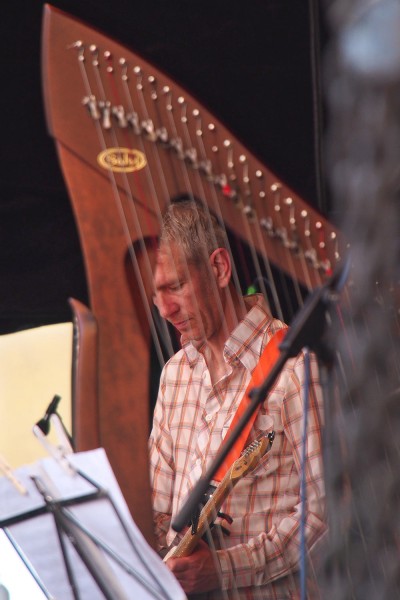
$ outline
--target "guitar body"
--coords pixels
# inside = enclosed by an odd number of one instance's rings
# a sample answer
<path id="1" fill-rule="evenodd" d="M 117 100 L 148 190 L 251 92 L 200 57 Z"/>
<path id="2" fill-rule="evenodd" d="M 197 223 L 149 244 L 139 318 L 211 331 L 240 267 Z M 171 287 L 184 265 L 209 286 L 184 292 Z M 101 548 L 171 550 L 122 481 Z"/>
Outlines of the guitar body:
<path id="1" fill-rule="evenodd" d="M 183 537 L 177 546 L 171 548 L 164 558 L 164 562 L 170 558 L 178 558 L 189 556 L 215 520 L 222 505 L 240 479 L 255 469 L 262 457 L 270 450 L 275 436 L 274 431 L 266 435 L 250 444 L 243 452 L 241 456 L 235 460 L 205 505 L 201 510 L 196 530 L 188 529 Z"/>

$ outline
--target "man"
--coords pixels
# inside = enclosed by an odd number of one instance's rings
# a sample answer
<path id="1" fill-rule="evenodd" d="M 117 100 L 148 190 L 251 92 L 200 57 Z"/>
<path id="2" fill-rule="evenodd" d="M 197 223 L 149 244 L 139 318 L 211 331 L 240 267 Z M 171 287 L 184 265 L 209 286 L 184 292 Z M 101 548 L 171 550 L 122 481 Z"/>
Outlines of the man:
<path id="1" fill-rule="evenodd" d="M 181 336 L 182 349 L 169 360 L 163 370 L 150 440 L 150 457 L 156 534 L 160 552 L 167 548 L 176 536 L 171 524 L 194 485 L 216 455 L 267 342 L 284 324 L 270 316 L 261 295 L 242 298 L 232 283 L 232 264 L 224 232 L 214 217 L 197 202 L 186 201 L 170 205 L 164 216 L 154 278 L 154 301 L 162 316 L 175 326 Z M 189 557 L 168 559 L 167 563 L 187 594 L 209 592 L 208 598 L 285 599 L 298 597 L 298 582 L 301 508 L 300 495 L 300 479 L 302 452 L 304 387 L 309 388 L 307 441 L 305 465 L 307 498 L 307 517 L 305 531 L 308 551 L 324 532 L 324 496 L 321 449 L 322 403 L 315 358 L 311 355 L 311 367 L 306 386 L 305 358 L 302 352 L 297 358 L 288 361 L 267 398 L 259 409 L 249 437 L 249 442 L 263 432 L 275 431 L 273 446 L 255 470 L 239 481 L 223 506 L 223 511 L 233 518 L 229 535 L 223 538 L 220 548 L 215 551 L 202 541 Z"/>

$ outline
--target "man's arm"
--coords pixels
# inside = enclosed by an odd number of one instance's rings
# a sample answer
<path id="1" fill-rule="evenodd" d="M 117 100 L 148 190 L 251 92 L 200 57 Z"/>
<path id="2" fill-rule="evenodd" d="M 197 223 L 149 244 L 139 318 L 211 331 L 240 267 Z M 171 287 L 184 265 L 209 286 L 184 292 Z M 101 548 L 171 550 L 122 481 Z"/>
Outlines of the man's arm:
<path id="1" fill-rule="evenodd" d="M 170 526 L 172 510 L 174 476 L 173 463 L 174 465 L 172 446 L 169 434 L 165 426 L 165 413 L 163 403 L 163 386 L 161 384 L 153 419 L 153 425 L 149 441 L 150 467 L 150 477 L 152 492 L 152 501 L 154 525 L 157 545 L 157 549 L 161 552 L 167 549 L 166 537 Z"/>

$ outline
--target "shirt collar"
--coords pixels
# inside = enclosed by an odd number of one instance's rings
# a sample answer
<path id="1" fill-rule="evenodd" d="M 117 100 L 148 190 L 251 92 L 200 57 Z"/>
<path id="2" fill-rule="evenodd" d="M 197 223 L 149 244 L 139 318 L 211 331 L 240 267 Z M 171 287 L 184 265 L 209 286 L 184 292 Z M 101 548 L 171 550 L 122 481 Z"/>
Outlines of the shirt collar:
<path id="1" fill-rule="evenodd" d="M 268 311 L 264 298 L 261 294 L 254 294 L 243 298 L 248 311 L 242 321 L 240 321 L 227 340 L 224 349 L 224 355 L 225 359 L 228 364 L 233 364 L 238 361 L 242 363 L 245 368 L 252 372 L 259 360 L 266 327 L 272 318 Z M 193 366 L 199 360 L 201 351 L 204 351 L 204 342 L 200 347 L 196 347 L 191 341 L 187 341 L 182 346 L 190 366 Z"/>

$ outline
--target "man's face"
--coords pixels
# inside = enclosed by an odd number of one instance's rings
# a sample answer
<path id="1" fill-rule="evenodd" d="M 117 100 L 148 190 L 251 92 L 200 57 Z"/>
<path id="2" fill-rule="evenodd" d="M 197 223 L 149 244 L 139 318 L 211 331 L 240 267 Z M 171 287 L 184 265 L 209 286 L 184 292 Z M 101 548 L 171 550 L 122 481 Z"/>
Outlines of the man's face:
<path id="1" fill-rule="evenodd" d="M 175 326 L 185 340 L 192 340 L 196 341 L 209 340 L 218 332 L 221 326 L 220 292 L 212 272 L 207 265 L 201 267 L 188 263 L 182 251 L 177 245 L 172 243 L 169 247 L 161 247 L 158 254 L 154 278 L 154 285 L 155 289 L 154 302 L 162 316 Z"/>

